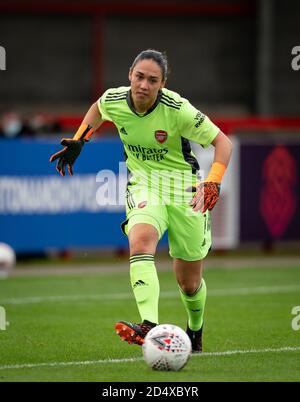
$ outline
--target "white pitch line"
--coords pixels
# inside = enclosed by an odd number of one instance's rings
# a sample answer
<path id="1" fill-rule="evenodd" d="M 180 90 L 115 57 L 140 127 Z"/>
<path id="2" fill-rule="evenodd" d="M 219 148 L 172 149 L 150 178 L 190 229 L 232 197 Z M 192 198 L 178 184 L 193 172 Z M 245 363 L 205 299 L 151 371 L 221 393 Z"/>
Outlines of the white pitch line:
<path id="1" fill-rule="evenodd" d="M 92 365 L 96 364 L 119 363 L 135 362 L 144 359 L 141 357 L 139 358 L 135 358 L 113 359 L 91 360 L 85 361 L 81 361 L 59 362 L 48 362 L 40 363 L 24 364 L 0 366 L 0 370 L 13 369 L 35 368 L 42 367 L 48 367 L 71 366 Z"/>
<path id="2" fill-rule="evenodd" d="M 0 370 L 19 369 L 33 368 L 46 367 L 55 367 L 78 366 L 104 364 L 127 363 L 141 361 L 144 359 L 141 357 L 136 357 L 134 358 L 112 359 L 91 360 L 83 361 L 57 362 L 50 362 L 34 363 L 26 364 L 6 365 L 0 366 Z M 300 351 L 300 347 L 286 346 L 288 347 L 274 348 L 257 349 L 241 350 L 234 350 L 215 352 L 204 352 L 200 354 L 196 354 L 192 355 L 192 358 L 198 357 L 223 356 L 228 356 L 240 354 L 245 354 L 276 353 L 291 352 Z"/>
<path id="3" fill-rule="evenodd" d="M 113 294 L 87 294 L 46 296 L 40 296 L 17 298 L 12 298 L 0 300 L 0 305 L 15 305 L 36 304 L 46 302 L 64 302 L 73 301 L 71 302 L 90 300 L 129 300 L 133 297 L 132 293 L 117 293 Z M 261 294 L 291 293 L 300 291 L 300 285 L 287 285 L 285 286 L 253 287 L 241 288 L 217 289 L 211 289 L 207 292 L 209 297 L 232 296 L 237 296 Z M 165 299 L 178 297 L 179 293 L 176 291 L 166 291 L 161 293 L 160 297 Z"/>
<path id="4" fill-rule="evenodd" d="M 196 355 L 197 356 L 224 356 L 240 354 L 261 353 L 278 353 L 287 352 L 300 351 L 300 346 L 298 347 L 286 346 L 288 347 L 276 348 L 255 349 L 245 350 L 233 350 L 229 351 L 213 352 L 204 352 L 200 354 Z"/>

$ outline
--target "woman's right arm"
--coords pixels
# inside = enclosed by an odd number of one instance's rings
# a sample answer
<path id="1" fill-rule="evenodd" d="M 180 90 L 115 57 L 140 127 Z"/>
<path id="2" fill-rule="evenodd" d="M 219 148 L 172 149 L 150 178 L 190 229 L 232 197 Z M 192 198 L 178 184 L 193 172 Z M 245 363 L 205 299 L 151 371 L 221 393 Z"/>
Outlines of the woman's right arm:
<path id="1" fill-rule="evenodd" d="M 104 120 L 103 120 L 96 101 L 90 108 L 86 114 L 80 126 L 75 134 L 72 138 L 62 138 L 61 143 L 64 147 L 63 149 L 57 152 L 50 157 L 50 162 L 57 160 L 56 169 L 60 175 L 65 176 L 66 167 L 70 175 L 73 175 L 73 166 L 81 151 L 83 147 L 85 142 L 90 138 L 94 131 L 100 127 Z"/>
<path id="2" fill-rule="evenodd" d="M 98 107 L 97 102 L 95 102 L 90 108 L 86 114 L 81 124 L 73 138 L 74 140 L 78 140 L 82 139 L 87 140 L 90 138 L 94 131 L 96 131 L 101 125 L 104 121 L 102 118 L 101 114 Z"/>

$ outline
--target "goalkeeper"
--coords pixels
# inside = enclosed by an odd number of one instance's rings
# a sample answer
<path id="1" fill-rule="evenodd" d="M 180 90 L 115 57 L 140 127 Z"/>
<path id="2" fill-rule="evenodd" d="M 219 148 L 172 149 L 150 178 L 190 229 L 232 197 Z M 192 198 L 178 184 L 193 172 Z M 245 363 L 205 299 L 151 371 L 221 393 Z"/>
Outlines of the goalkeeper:
<path id="1" fill-rule="evenodd" d="M 155 254 L 157 245 L 164 232 L 168 229 L 169 250 L 182 302 L 187 314 L 187 333 L 191 339 L 193 352 L 201 352 L 204 311 L 206 298 L 206 285 L 202 275 L 203 261 L 211 247 L 210 212 L 218 200 L 222 178 L 229 162 L 232 146 L 230 141 L 211 120 L 178 94 L 165 88 L 168 71 L 166 56 L 159 51 L 148 49 L 138 55 L 129 70 L 130 86 L 109 89 L 91 106 L 73 139 L 63 139 L 61 143 L 64 148 L 50 157 L 50 161 L 57 161 L 56 169 L 64 177 L 67 168 L 69 173 L 73 175 L 73 166 L 85 143 L 104 120 L 113 122 L 117 128 L 124 147 L 126 162 L 129 171 L 126 195 L 126 220 L 122 225 L 123 232 L 128 236 L 130 253 L 130 278 L 133 292 L 141 319 L 141 323 L 133 323 L 129 321 L 120 321 L 115 324 L 116 333 L 126 342 L 142 345 L 147 332 L 159 322 L 158 308 L 159 298 L 159 282 L 155 265 Z M 205 148 L 211 144 L 214 148 L 214 158 L 207 176 L 203 181 L 197 177 L 200 168 L 191 148 L 189 140 L 199 143 Z"/>

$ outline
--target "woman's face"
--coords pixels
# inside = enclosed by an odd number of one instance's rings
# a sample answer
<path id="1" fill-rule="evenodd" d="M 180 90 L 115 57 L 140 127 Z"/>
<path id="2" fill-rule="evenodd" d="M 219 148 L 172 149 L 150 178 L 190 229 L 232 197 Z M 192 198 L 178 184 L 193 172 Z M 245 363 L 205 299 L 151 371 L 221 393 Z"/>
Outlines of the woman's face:
<path id="1" fill-rule="evenodd" d="M 161 68 L 154 60 L 150 59 L 143 59 L 138 62 L 129 72 L 129 79 L 131 83 L 131 91 L 133 99 L 135 105 L 140 106 L 151 106 L 155 101 L 157 97 L 158 91 L 165 85 L 165 81 L 163 81 Z"/>

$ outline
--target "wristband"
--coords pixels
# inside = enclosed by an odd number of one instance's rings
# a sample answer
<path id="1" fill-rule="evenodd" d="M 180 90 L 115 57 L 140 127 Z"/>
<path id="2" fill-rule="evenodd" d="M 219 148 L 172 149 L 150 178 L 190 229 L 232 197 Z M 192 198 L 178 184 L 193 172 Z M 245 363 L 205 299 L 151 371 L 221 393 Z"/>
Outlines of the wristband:
<path id="1" fill-rule="evenodd" d="M 226 168 L 226 166 L 222 163 L 218 162 L 214 162 L 212 165 L 207 177 L 205 180 L 205 182 L 212 182 L 220 184 L 222 180 L 222 178 L 225 172 Z"/>
<path id="2" fill-rule="evenodd" d="M 83 140 L 88 141 L 89 137 L 92 135 L 93 131 L 93 130 L 92 126 L 82 123 L 78 129 L 76 133 L 73 138 L 75 140 Z"/>

